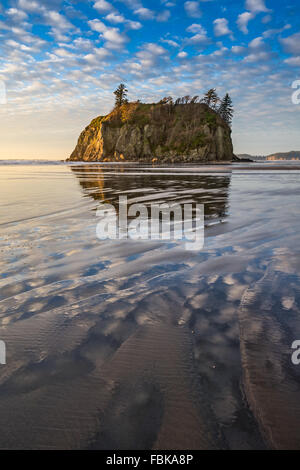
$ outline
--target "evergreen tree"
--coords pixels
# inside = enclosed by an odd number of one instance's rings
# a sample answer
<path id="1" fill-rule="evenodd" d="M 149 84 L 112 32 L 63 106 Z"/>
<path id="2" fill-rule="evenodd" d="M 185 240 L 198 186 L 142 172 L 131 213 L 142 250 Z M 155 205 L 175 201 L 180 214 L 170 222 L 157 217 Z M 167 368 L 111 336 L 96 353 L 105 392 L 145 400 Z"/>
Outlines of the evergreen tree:
<path id="1" fill-rule="evenodd" d="M 192 104 L 197 103 L 199 96 L 198 95 L 194 96 L 191 100 L 191 102 Z"/>
<path id="2" fill-rule="evenodd" d="M 203 102 L 213 109 L 216 109 L 217 105 L 218 104 L 220 100 L 216 92 L 216 90 L 217 89 L 213 88 L 209 90 L 208 91 L 204 96 L 204 97 L 202 101 Z"/>
<path id="3" fill-rule="evenodd" d="M 127 97 L 127 93 L 128 91 L 123 83 L 122 82 L 114 92 L 115 98 L 115 107 L 119 107 L 126 103 L 128 103 Z"/>
<path id="4" fill-rule="evenodd" d="M 234 111 L 232 104 L 232 101 L 228 93 L 227 93 L 221 101 L 220 108 L 219 106 L 218 112 L 220 115 L 228 125 L 231 125 Z"/>
<path id="5" fill-rule="evenodd" d="M 190 103 L 191 99 L 191 96 L 189 95 L 187 95 L 183 97 L 183 103 L 186 104 Z"/>

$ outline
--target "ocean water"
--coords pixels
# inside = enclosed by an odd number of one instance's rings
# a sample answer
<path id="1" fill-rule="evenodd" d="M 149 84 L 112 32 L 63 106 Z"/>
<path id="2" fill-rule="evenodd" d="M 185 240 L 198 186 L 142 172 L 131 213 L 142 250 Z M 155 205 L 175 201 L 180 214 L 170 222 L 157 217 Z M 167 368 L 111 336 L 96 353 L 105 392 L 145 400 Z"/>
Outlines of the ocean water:
<path id="1" fill-rule="evenodd" d="M 211 166 L 176 166 L 154 167 L 130 165 L 15 162 L 0 162 L 0 339 L 6 343 L 6 365 L 0 365 L 0 449 L 280 449 L 300 449 L 300 366 L 292 363 L 292 342 L 300 339 L 300 220 L 300 166 L 295 162 L 275 162 Z M 120 195 L 126 195 L 130 203 L 199 203 L 205 205 L 205 244 L 200 251 L 187 251 L 183 241 L 100 240 L 96 237 L 97 209 L 103 202 L 116 205 Z"/>

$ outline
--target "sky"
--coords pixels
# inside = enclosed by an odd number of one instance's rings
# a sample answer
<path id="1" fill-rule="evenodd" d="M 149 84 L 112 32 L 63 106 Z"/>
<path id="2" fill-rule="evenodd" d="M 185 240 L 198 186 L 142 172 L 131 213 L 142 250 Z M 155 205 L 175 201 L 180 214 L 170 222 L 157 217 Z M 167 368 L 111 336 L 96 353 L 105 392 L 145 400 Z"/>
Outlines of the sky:
<path id="1" fill-rule="evenodd" d="M 300 79 L 300 20 L 299 7 L 294 0 L 87 0 L 6 0 L 0 2 L 0 159 L 17 158 L 66 159 L 72 151 L 80 133 L 94 117 L 108 113 L 114 105 L 113 92 L 120 82 L 126 83 L 130 100 L 139 99 L 144 102 L 155 102 L 166 96 L 203 95 L 209 88 L 216 88 L 221 98 L 228 91 L 234 102 L 233 139 L 235 153 L 248 153 L 254 155 L 264 155 L 281 151 L 300 150 L 300 134 L 299 129 L 300 105 L 292 102 L 293 82 Z"/>

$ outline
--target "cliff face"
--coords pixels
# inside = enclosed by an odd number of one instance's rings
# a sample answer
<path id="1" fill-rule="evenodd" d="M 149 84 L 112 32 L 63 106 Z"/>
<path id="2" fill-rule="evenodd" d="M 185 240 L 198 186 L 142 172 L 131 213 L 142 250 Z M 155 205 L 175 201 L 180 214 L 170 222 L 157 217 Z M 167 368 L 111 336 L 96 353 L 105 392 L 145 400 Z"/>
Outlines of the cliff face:
<path id="1" fill-rule="evenodd" d="M 233 160 L 233 150 L 231 138 L 231 130 L 221 117 L 204 104 L 183 104 L 179 105 L 130 103 L 115 110 L 107 116 L 95 118 L 81 134 L 76 147 L 69 160 L 74 161 L 136 161 L 146 163 L 189 162 L 229 161 Z"/>

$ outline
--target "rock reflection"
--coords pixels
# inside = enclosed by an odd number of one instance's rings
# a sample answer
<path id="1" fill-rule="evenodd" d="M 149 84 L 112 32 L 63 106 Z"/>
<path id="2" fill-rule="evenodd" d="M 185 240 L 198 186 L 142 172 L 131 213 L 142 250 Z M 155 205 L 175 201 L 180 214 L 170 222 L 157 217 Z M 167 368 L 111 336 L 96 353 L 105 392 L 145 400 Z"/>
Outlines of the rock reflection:
<path id="1" fill-rule="evenodd" d="M 118 210 L 118 197 L 126 194 L 129 202 L 149 204 L 153 202 L 192 203 L 205 204 L 205 215 L 206 219 L 216 218 L 223 219 L 227 216 L 228 206 L 228 200 L 231 176 L 230 174 L 223 175 L 193 174 L 192 170 L 188 173 L 174 173 L 170 175 L 170 171 L 157 173 L 146 167 L 137 169 L 129 166 L 109 166 L 83 165 L 70 167 L 76 176 L 85 194 L 97 201 L 113 204 Z"/>

